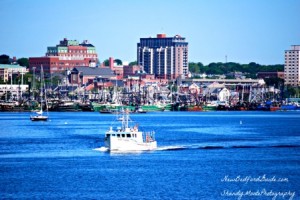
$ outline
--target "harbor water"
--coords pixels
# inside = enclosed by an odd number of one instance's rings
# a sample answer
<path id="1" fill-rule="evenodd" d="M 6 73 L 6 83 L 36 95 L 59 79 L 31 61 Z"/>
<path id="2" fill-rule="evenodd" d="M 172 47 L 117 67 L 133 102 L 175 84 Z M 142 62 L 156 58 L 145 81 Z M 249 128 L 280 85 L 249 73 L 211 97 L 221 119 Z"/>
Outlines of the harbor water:
<path id="1" fill-rule="evenodd" d="M 155 130 L 158 149 L 153 151 L 124 153 L 111 153 L 106 151 L 104 147 L 104 133 L 116 120 L 116 115 L 107 115 L 96 112 L 49 112 L 49 122 L 32 122 L 29 118 L 31 113 L 12 113 L 4 112 L 0 113 L 0 181 L 1 199 L 154 199 L 300 199 L 300 112 L 249 112 L 158 112 L 130 115 L 131 119 L 139 124 L 140 129 L 147 131 Z"/>

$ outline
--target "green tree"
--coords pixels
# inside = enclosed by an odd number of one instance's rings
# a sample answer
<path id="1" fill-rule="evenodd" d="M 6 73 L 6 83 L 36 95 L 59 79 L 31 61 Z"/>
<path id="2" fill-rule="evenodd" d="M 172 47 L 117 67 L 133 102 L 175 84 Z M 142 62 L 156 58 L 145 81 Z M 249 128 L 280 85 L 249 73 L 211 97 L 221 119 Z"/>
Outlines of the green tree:
<path id="1" fill-rule="evenodd" d="M 0 56 L 0 64 L 10 64 L 10 60 L 8 55 L 3 54 L 3 55 Z"/>
<path id="2" fill-rule="evenodd" d="M 189 71 L 192 73 L 199 73 L 200 71 L 199 66 L 196 64 L 198 63 L 190 62 L 188 66 L 189 66 Z"/>
<path id="3" fill-rule="evenodd" d="M 118 65 L 122 65 L 122 60 L 118 59 L 115 59 L 114 62 Z"/>
<path id="4" fill-rule="evenodd" d="M 33 75 L 31 73 L 27 73 L 23 75 L 25 76 L 23 78 L 24 84 L 27 84 L 33 80 Z"/>
<path id="5" fill-rule="evenodd" d="M 107 59 L 103 61 L 104 65 L 105 66 L 109 66 L 109 60 Z"/>
<path id="6" fill-rule="evenodd" d="M 118 65 L 122 65 L 122 61 L 119 59 L 115 59 L 114 62 Z M 104 66 L 109 66 L 109 60 L 107 59 L 105 60 L 104 60 L 103 64 L 104 62 Z"/>
<path id="7" fill-rule="evenodd" d="M 28 69 L 29 65 L 29 61 L 28 58 L 21 58 L 17 60 L 17 63 L 21 66 L 26 66 Z"/>
<path id="8" fill-rule="evenodd" d="M 132 66 L 137 65 L 137 61 L 133 61 L 129 63 L 129 66 Z"/>
<path id="9" fill-rule="evenodd" d="M 299 87 L 295 87 L 288 85 L 287 85 L 284 92 L 284 98 L 295 97 L 299 96 L 300 94 L 300 89 Z"/>
<path id="10" fill-rule="evenodd" d="M 280 78 L 276 78 L 278 77 L 274 78 L 273 77 L 271 78 L 264 79 L 266 83 L 266 85 L 271 86 L 276 86 L 274 87 L 279 88 L 279 86 L 283 85 L 284 84 L 284 80 Z"/>
<path id="11" fill-rule="evenodd" d="M 203 65 L 202 63 L 198 62 L 199 63 L 190 62 L 189 65 L 189 71 L 193 73 L 197 73 L 216 74 L 227 74 L 231 72 L 240 72 L 245 73 L 246 77 L 251 78 L 256 78 L 256 74 L 259 72 L 264 71 L 274 72 L 279 71 L 283 71 L 284 69 L 284 65 L 277 64 L 275 65 L 261 65 L 254 62 L 250 62 L 249 64 L 242 64 L 231 62 L 226 63 L 216 62 L 218 63 L 213 62 L 207 65 Z"/>

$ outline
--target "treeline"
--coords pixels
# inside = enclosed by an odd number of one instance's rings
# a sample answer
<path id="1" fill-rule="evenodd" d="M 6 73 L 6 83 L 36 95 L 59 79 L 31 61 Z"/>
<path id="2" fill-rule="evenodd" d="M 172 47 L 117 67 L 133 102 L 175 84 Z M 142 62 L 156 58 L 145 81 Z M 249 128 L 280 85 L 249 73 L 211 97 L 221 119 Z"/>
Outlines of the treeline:
<path id="1" fill-rule="evenodd" d="M 191 62 L 189 64 L 189 70 L 191 73 L 200 74 L 204 73 L 209 74 L 219 74 L 217 75 L 225 74 L 225 75 L 230 73 L 231 72 L 240 72 L 245 73 L 247 77 L 256 77 L 257 72 L 269 72 L 284 71 L 284 65 L 279 64 L 273 65 L 261 65 L 254 62 L 252 62 L 248 64 L 241 64 L 232 62 L 224 63 L 221 62 L 215 63 L 214 62 L 207 65 L 204 65 L 200 62 L 197 63 Z"/>
<path id="2" fill-rule="evenodd" d="M 0 64 L 12 64 L 16 63 L 20 65 L 20 66 L 24 66 L 28 68 L 29 66 L 29 62 L 28 58 L 20 58 L 15 61 L 7 55 L 6 54 L 2 54 L 1 56 L 0 54 Z"/>

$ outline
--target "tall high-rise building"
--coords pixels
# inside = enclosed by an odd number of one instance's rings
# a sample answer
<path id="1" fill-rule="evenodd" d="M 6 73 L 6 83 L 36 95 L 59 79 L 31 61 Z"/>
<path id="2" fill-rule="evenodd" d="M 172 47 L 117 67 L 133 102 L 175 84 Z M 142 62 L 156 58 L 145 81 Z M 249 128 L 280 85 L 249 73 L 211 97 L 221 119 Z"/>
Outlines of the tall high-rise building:
<path id="1" fill-rule="evenodd" d="M 298 86 L 300 85 L 300 45 L 292 45 L 290 50 L 286 50 L 285 53 L 285 58 L 284 75 L 285 85 Z"/>
<path id="2" fill-rule="evenodd" d="M 53 47 L 48 47 L 45 57 L 29 57 L 29 66 L 30 70 L 37 69 L 36 71 L 39 71 L 41 64 L 46 73 L 58 72 L 68 70 L 70 70 L 76 66 L 90 66 L 94 64 L 98 61 L 98 56 L 95 47 L 86 40 L 81 43 L 75 40 L 69 40 L 65 38 L 59 44 Z"/>
<path id="3" fill-rule="evenodd" d="M 177 35 L 173 37 L 168 37 L 164 34 L 157 34 L 157 38 L 140 38 L 140 41 L 137 45 L 137 59 L 138 65 L 143 66 L 145 71 L 150 74 L 154 74 L 158 78 L 176 78 L 183 75 L 186 76 L 188 73 L 188 44 L 183 37 Z"/>

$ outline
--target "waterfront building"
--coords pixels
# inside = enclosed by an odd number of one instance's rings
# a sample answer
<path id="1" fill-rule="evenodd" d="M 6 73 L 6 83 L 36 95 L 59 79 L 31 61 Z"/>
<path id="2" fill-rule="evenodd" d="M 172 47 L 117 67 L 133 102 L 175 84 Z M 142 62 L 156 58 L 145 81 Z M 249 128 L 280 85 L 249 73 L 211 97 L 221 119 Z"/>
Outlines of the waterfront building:
<path id="1" fill-rule="evenodd" d="M 228 86 L 245 85 L 243 86 L 250 85 L 261 85 L 261 86 L 265 85 L 265 81 L 262 79 L 184 79 L 186 80 L 182 80 L 183 85 L 184 84 L 193 83 L 198 83 L 202 85 L 205 84 L 209 84 L 214 83 L 225 84 L 223 85 Z M 172 83 L 174 81 L 169 81 L 169 83 Z"/>
<path id="2" fill-rule="evenodd" d="M 59 44 L 53 47 L 47 47 L 47 51 L 44 57 L 29 57 L 29 67 L 31 72 L 35 68 L 37 73 L 42 65 L 45 72 L 46 73 L 61 72 L 66 70 L 70 70 L 76 66 L 84 66 L 89 67 L 87 66 L 95 65 L 98 61 L 98 56 L 95 47 L 86 40 L 80 43 L 76 40 L 69 40 L 65 37 Z"/>
<path id="3" fill-rule="evenodd" d="M 125 65 L 123 71 L 124 69 L 123 74 L 123 76 L 126 77 L 135 75 L 142 71 L 142 67 L 137 65 L 129 66 L 131 65 Z"/>
<path id="4" fill-rule="evenodd" d="M 4 82 L 8 82 L 9 80 L 13 81 L 12 80 L 11 76 L 12 77 L 20 76 L 20 74 L 23 78 L 23 75 L 27 72 L 26 67 L 23 67 L 19 65 L 4 64 L 0 64 L 0 77 Z"/>
<path id="5" fill-rule="evenodd" d="M 278 71 L 280 72 L 276 71 L 278 72 L 258 72 L 257 74 L 257 78 L 261 79 L 274 78 L 279 78 L 284 79 L 284 72 Z"/>
<path id="6" fill-rule="evenodd" d="M 115 79 L 116 76 L 115 75 L 113 71 L 108 67 L 91 67 L 80 66 L 73 68 L 70 74 L 70 79 L 69 81 L 71 85 L 74 84 L 82 85 L 90 83 L 93 83 L 96 77 L 96 80 L 101 79 L 101 80 L 106 79 L 106 80 L 111 79 Z"/>
<path id="7" fill-rule="evenodd" d="M 285 57 L 284 76 L 284 83 L 285 85 L 298 86 L 300 85 L 300 45 L 292 45 L 290 50 L 286 50 L 285 53 Z"/>
<path id="8" fill-rule="evenodd" d="M 137 59 L 138 65 L 143 66 L 145 71 L 150 74 L 154 74 L 157 78 L 172 79 L 176 78 L 180 76 L 188 76 L 188 42 L 186 42 L 184 37 L 177 35 L 173 37 L 166 37 L 166 34 L 157 34 L 157 38 L 140 38 L 140 41 L 137 45 Z"/>
<path id="9" fill-rule="evenodd" d="M 115 61 L 113 57 L 109 57 L 108 62 L 108 66 L 106 66 L 104 67 L 109 67 L 114 73 L 115 74 L 117 79 L 120 80 L 122 80 L 123 79 L 124 67 L 123 65 L 119 65 L 115 63 Z M 105 64 L 106 63 L 103 63 L 103 67 Z"/>
<path id="10" fill-rule="evenodd" d="M 20 84 L 0 84 L 0 97 L 6 101 L 14 101 L 19 100 L 22 96 L 22 94 L 28 91 L 29 87 L 28 85 Z M 10 99 L 8 99 L 8 98 L 8 93 L 10 97 Z"/>

